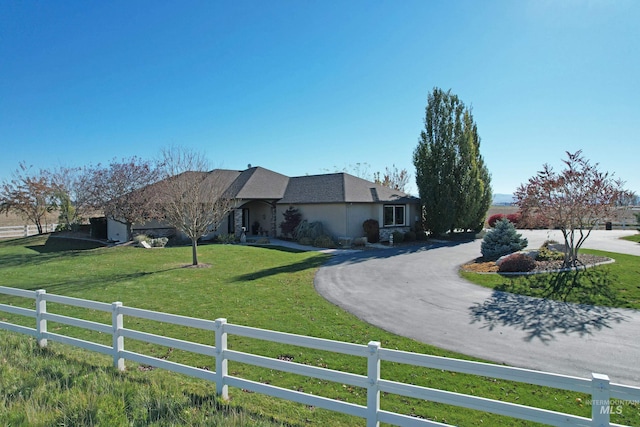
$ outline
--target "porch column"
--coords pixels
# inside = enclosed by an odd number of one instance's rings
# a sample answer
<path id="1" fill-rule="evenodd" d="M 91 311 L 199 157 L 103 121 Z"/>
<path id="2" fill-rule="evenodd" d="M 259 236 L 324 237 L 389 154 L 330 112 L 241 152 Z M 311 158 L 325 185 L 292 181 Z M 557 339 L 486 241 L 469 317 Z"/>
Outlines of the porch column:
<path id="1" fill-rule="evenodd" d="M 277 203 L 274 202 L 270 203 L 271 217 L 271 224 L 270 231 L 269 235 L 272 237 L 277 237 L 277 222 L 276 213 L 277 215 L 276 208 L 276 204 Z"/>
<path id="2" fill-rule="evenodd" d="M 242 208 L 236 208 L 238 209 L 234 209 L 234 227 L 235 233 L 234 233 L 236 237 L 240 237 L 242 233 L 242 228 L 243 224 L 242 217 Z"/>

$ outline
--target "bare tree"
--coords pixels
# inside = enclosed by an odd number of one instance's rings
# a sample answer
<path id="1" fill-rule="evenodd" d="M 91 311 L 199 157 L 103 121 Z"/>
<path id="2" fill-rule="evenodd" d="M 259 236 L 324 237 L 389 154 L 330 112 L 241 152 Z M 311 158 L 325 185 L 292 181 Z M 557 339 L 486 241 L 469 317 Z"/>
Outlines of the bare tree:
<path id="1" fill-rule="evenodd" d="M 43 233 L 42 221 L 46 218 L 46 214 L 52 212 L 56 207 L 55 189 L 52 180 L 51 173 L 46 170 L 41 170 L 37 172 L 32 172 L 31 167 L 21 162 L 18 168 L 13 174 L 12 180 L 4 181 L 0 189 L 0 212 L 6 213 L 10 212 L 14 212 L 36 225 L 39 234 Z"/>
<path id="2" fill-rule="evenodd" d="M 90 201 L 90 197 L 92 192 L 87 169 L 78 167 L 68 167 L 62 166 L 54 170 L 52 174 L 52 178 L 59 215 L 59 225 L 66 229 L 71 229 L 74 224 L 79 224 L 89 216 L 92 211 Z"/>
<path id="3" fill-rule="evenodd" d="M 341 168 L 337 166 L 333 166 L 333 171 L 327 168 L 321 169 L 327 173 L 342 173 L 340 172 L 348 173 L 355 176 L 363 179 L 370 180 L 371 176 L 370 170 L 371 166 L 369 163 L 365 162 L 362 163 L 358 162 L 357 163 L 348 165 Z"/>
<path id="4" fill-rule="evenodd" d="M 629 198 L 631 193 L 623 189 L 623 182 L 607 172 L 600 172 L 597 168 L 598 164 L 593 165 L 578 152 L 572 153 L 567 152 L 568 159 L 563 161 L 567 168 L 558 174 L 546 163 L 541 170 L 525 184 L 521 185 L 515 192 L 516 203 L 522 212 L 522 219 L 524 227 L 541 215 L 547 220 L 551 227 L 559 228 L 564 236 L 565 249 L 565 266 L 578 266 L 578 251 L 593 229 L 597 224 L 608 219 L 615 211 L 620 202 Z"/>
<path id="5" fill-rule="evenodd" d="M 410 175 L 406 169 L 399 170 L 394 164 L 392 168 L 386 167 L 384 175 L 383 174 L 381 179 L 381 173 L 379 172 L 374 173 L 374 182 L 376 183 L 395 190 L 406 192 L 406 187 L 409 183 Z"/>
<path id="6" fill-rule="evenodd" d="M 366 162 L 361 163 L 359 162 L 354 164 L 350 164 L 341 168 L 334 166 L 333 173 L 338 173 L 342 172 L 350 174 L 363 179 L 372 181 L 380 185 L 399 191 L 405 192 L 406 188 L 409 183 L 410 175 L 406 169 L 399 170 L 394 164 L 392 167 L 385 167 L 385 173 L 378 172 L 370 173 L 371 165 Z M 332 173 L 330 169 L 324 169 L 322 170 L 328 173 Z"/>
<path id="7" fill-rule="evenodd" d="M 78 191 L 87 197 L 88 204 L 94 208 L 103 210 L 106 217 L 126 224 L 128 236 L 130 238 L 132 224 L 144 222 L 156 216 L 155 209 L 157 205 L 155 187 L 151 185 L 158 181 L 159 175 L 159 170 L 153 162 L 135 157 L 120 161 L 114 160 L 106 167 L 99 166 L 86 168 L 81 181 L 78 184 Z"/>
<path id="8" fill-rule="evenodd" d="M 186 149 L 173 147 L 163 150 L 163 166 L 162 181 L 157 184 L 161 218 L 179 231 L 183 233 L 191 240 L 192 250 L 192 265 L 198 265 L 197 240 L 216 229 L 232 209 L 234 201 L 228 194 L 227 190 L 230 184 L 228 176 L 219 170 L 209 171 L 209 166 L 203 154 Z"/>

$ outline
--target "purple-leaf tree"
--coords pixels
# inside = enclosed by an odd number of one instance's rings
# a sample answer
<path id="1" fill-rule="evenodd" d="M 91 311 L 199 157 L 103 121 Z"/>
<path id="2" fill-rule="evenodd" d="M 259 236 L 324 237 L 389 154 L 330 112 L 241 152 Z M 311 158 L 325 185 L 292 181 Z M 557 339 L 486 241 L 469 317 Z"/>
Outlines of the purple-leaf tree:
<path id="1" fill-rule="evenodd" d="M 515 192 L 516 203 L 519 207 L 522 214 L 520 226 L 526 226 L 542 215 L 550 226 L 560 230 L 564 236 L 565 252 L 564 266 L 569 267 L 578 267 L 578 251 L 596 225 L 611 218 L 622 203 L 630 197 L 631 193 L 623 188 L 624 182 L 614 178 L 612 173 L 598 171 L 598 164 L 592 164 L 582 156 L 582 151 L 573 153 L 567 152 L 567 159 L 563 161 L 565 168 L 558 174 L 548 164 L 525 184 L 521 185 Z"/>

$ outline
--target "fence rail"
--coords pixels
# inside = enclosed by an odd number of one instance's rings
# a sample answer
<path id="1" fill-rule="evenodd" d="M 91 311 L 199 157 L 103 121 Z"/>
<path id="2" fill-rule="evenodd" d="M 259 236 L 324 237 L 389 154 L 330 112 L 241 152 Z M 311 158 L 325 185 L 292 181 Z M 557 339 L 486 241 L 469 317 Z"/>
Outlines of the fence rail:
<path id="1" fill-rule="evenodd" d="M 313 406 L 364 418 L 368 426 L 378 426 L 380 422 L 403 426 L 445 426 L 445 424 L 382 410 L 380 406 L 381 392 L 436 402 L 557 426 L 610 426 L 611 399 L 640 401 L 640 387 L 612 384 L 607 376 L 595 373 L 589 379 L 470 361 L 407 352 L 382 348 L 378 341 L 362 345 L 279 332 L 227 323 L 223 317 L 214 321 L 127 307 L 120 302 L 110 304 L 50 294 L 44 290 L 30 291 L 0 286 L 0 294 L 35 300 L 35 310 L 0 303 L 0 311 L 35 319 L 35 327 L 31 328 L 1 321 L 0 328 L 33 336 L 37 339 L 40 346 L 46 346 L 49 340 L 72 345 L 88 350 L 110 355 L 116 368 L 125 370 L 125 360 L 148 365 L 215 382 L 218 395 L 228 400 L 228 386 L 235 387 Z M 593 413 L 590 418 L 474 396 L 382 379 L 380 373 L 381 361 L 385 361 L 519 382 L 590 394 Z M 313 366 L 231 350 L 227 348 L 228 335 L 234 335 L 367 358 L 367 375 L 362 375 Z M 363 388 L 367 391 L 367 405 L 360 405 L 261 383 L 230 375 L 227 368 L 229 360 L 265 368 Z M 207 345 L 124 328 L 124 315 L 215 332 L 215 345 Z M 174 348 L 215 358 L 216 372 L 126 350 L 124 346 L 125 338 Z M 47 301 L 111 313 L 112 324 L 100 323 L 47 312 Z M 112 346 L 105 345 L 47 331 L 47 321 L 70 325 L 112 335 Z"/>
<path id="2" fill-rule="evenodd" d="M 23 226 L 4 226 L 0 227 L 0 239 L 7 238 L 26 237 L 38 234 L 38 228 L 34 225 L 25 225 Z M 49 233 L 55 231 L 58 224 L 43 224 L 42 227 L 43 233 Z"/>

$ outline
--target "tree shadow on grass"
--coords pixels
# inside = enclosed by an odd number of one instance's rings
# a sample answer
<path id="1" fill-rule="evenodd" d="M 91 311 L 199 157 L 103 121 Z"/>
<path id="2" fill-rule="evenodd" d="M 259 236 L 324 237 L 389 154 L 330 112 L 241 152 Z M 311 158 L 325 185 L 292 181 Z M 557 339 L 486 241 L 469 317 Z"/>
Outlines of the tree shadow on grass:
<path id="1" fill-rule="evenodd" d="M 544 343 L 554 340 L 557 334 L 578 334 L 579 336 L 592 335 L 596 332 L 605 328 L 611 328 L 613 324 L 629 320 L 627 316 L 611 308 L 580 304 L 575 304 L 540 298 L 536 298 L 499 291 L 494 291 L 490 298 L 469 308 L 472 319 L 471 323 L 484 322 L 484 328 L 491 330 L 496 327 L 503 326 L 514 327 L 528 333 L 523 340 L 530 341 L 537 339 Z"/>
<path id="2" fill-rule="evenodd" d="M 183 268 L 184 267 L 176 267 L 150 271 L 142 271 L 118 274 L 110 274 L 103 277 L 89 277 L 72 280 L 68 279 L 58 282 L 47 282 L 41 285 L 35 285 L 27 289 L 32 290 L 45 289 L 49 293 L 64 295 L 82 290 L 86 290 L 90 288 L 109 286 L 115 286 L 122 282 L 138 280 L 155 274 L 162 273 Z"/>
<path id="3" fill-rule="evenodd" d="M 93 240 L 78 239 L 65 237 L 49 236 L 43 245 L 29 245 L 24 247 L 35 251 L 41 254 L 50 253 L 55 253 L 71 251 L 80 251 L 96 249 L 107 246 L 105 243 Z"/>
<path id="4" fill-rule="evenodd" d="M 579 304 L 600 305 L 614 307 L 619 306 L 619 293 L 614 285 L 616 278 L 607 267 L 591 267 L 559 272 L 521 276 L 510 276 L 508 280 L 495 288 L 496 290 L 566 302 L 571 302 Z"/>
<path id="5" fill-rule="evenodd" d="M 37 239 L 41 239 L 41 236 L 18 239 L 11 246 L 21 246 L 33 252 L 28 253 L 12 254 L 4 254 L 0 255 L 0 263 L 3 267 L 30 266 L 41 265 L 53 260 L 58 260 L 64 258 L 73 258 L 91 254 L 90 250 L 100 248 L 105 246 L 105 244 L 93 241 L 87 241 L 75 239 L 59 238 L 49 236 L 44 243 L 38 244 Z"/>
<path id="6" fill-rule="evenodd" d="M 327 256 L 314 256 L 291 264 L 274 267 L 236 276 L 230 279 L 231 282 L 242 282 L 258 280 L 267 277 L 279 274 L 286 274 L 295 273 L 311 269 L 316 269 L 325 264 L 327 260 Z"/>
<path id="7" fill-rule="evenodd" d="M 308 252 L 308 250 L 302 249 L 293 248 L 289 247 L 273 245 L 266 244 L 264 245 L 252 244 L 254 245 L 248 245 L 248 246 L 277 251 L 289 253 L 301 253 Z"/>

